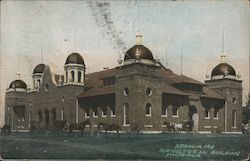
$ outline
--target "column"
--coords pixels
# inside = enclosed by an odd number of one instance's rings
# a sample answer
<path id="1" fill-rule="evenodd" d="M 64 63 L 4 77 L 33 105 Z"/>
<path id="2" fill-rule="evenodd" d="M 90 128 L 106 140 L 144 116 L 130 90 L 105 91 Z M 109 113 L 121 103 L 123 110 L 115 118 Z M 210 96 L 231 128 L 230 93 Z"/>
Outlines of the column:
<path id="1" fill-rule="evenodd" d="M 64 83 L 67 82 L 69 81 L 67 80 L 66 79 L 66 70 L 64 70 Z"/>
<path id="2" fill-rule="evenodd" d="M 84 83 L 84 73 L 85 72 L 81 71 L 81 83 Z"/>
<path id="3" fill-rule="evenodd" d="M 76 69 L 74 69 L 74 74 L 75 72 L 74 77 L 74 82 L 77 82 L 78 80 L 78 74 Z"/>

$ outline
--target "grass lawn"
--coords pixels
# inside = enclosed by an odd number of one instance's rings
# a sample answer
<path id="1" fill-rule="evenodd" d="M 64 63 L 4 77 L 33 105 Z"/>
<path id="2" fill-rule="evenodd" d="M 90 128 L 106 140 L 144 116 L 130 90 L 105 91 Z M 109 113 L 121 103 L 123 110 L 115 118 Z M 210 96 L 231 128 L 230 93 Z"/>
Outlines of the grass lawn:
<path id="1" fill-rule="evenodd" d="M 123 159 L 136 160 L 140 159 L 147 160 L 234 160 L 238 160 L 246 158 L 250 152 L 250 135 L 201 134 L 176 134 L 172 133 L 164 134 L 144 134 L 137 135 L 121 134 L 119 137 L 114 134 L 103 135 L 102 133 L 100 137 L 95 136 L 91 137 L 87 134 L 82 136 L 74 134 L 70 135 L 66 134 L 58 136 L 54 134 L 44 135 L 32 135 L 28 133 L 16 133 L 9 136 L 1 136 L 1 157 L 7 159 L 87 159 L 105 159 L 109 160 L 116 159 L 125 160 Z"/>

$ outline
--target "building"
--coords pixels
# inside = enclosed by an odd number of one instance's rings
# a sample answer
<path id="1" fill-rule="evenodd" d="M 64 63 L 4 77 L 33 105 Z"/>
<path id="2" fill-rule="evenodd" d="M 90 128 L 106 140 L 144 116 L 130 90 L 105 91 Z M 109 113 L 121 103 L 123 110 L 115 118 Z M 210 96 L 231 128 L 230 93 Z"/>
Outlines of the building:
<path id="1" fill-rule="evenodd" d="M 5 118 L 6 124 L 10 125 L 12 130 L 29 130 L 30 125 L 30 121 L 35 120 L 40 122 L 43 127 L 48 127 L 53 126 L 53 120 L 65 120 L 71 123 L 78 123 L 89 119 L 95 129 L 99 122 L 111 123 L 115 123 L 119 124 L 123 132 L 128 132 L 135 128 L 145 132 L 161 132 L 166 130 L 166 122 L 171 122 L 177 124 L 182 124 L 186 121 L 193 121 L 192 131 L 197 132 L 241 132 L 242 106 L 242 82 L 236 75 L 234 68 L 225 61 L 226 57 L 222 54 L 222 62 L 213 69 L 211 75 L 211 79 L 207 80 L 203 83 L 195 80 L 184 75 L 179 75 L 164 67 L 159 61 L 155 60 L 150 50 L 142 44 L 142 37 L 139 33 L 136 37 L 137 41 L 135 45 L 126 52 L 123 62 L 118 66 L 114 68 L 88 74 L 85 73 L 85 62 L 79 53 L 71 53 L 66 60 L 64 67 L 65 75 L 60 75 L 54 74 L 50 67 L 44 64 L 40 64 L 36 66 L 32 74 L 33 82 L 33 87 L 29 90 L 24 81 L 19 79 L 12 82 L 6 92 L 5 102 L 6 102 Z"/>

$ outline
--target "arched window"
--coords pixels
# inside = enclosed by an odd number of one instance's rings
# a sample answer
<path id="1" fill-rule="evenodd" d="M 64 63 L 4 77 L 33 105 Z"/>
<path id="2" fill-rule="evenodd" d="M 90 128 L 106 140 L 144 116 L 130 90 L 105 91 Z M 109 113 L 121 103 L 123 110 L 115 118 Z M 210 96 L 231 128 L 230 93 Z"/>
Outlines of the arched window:
<path id="1" fill-rule="evenodd" d="M 107 107 L 103 107 L 101 108 L 102 110 L 102 117 L 107 117 Z"/>
<path id="2" fill-rule="evenodd" d="M 167 108 L 168 107 L 164 106 L 162 108 L 162 117 L 167 117 Z"/>
<path id="3" fill-rule="evenodd" d="M 146 106 L 146 116 L 151 116 L 151 111 L 152 105 L 149 103 L 147 103 Z"/>
<path id="4" fill-rule="evenodd" d="M 85 114 L 85 118 L 89 118 L 90 116 L 90 107 L 86 107 L 85 109 L 84 107 Z"/>
<path id="5" fill-rule="evenodd" d="M 96 118 L 98 117 L 98 111 L 97 107 L 94 107 L 92 108 L 93 112 L 93 117 Z"/>
<path id="6" fill-rule="evenodd" d="M 81 81 L 82 74 L 81 71 L 78 71 L 78 82 L 82 82 Z"/>
<path id="7" fill-rule="evenodd" d="M 125 103 L 124 108 L 124 126 L 128 126 L 130 124 L 129 121 L 129 104 L 127 103 Z"/>
<path id="8" fill-rule="evenodd" d="M 56 108 L 53 108 L 52 111 L 52 120 L 55 121 L 56 119 Z"/>
<path id="9" fill-rule="evenodd" d="M 124 96 L 128 96 L 129 94 L 129 88 L 125 87 L 127 88 L 124 88 Z"/>
<path id="10" fill-rule="evenodd" d="M 71 71 L 71 75 L 72 81 L 73 83 L 75 81 L 74 77 L 75 75 L 74 71 Z"/>
<path id="11" fill-rule="evenodd" d="M 232 110 L 232 127 L 234 127 L 235 129 L 236 125 L 236 110 Z"/>
<path id="12" fill-rule="evenodd" d="M 61 120 L 64 120 L 64 108 L 62 108 L 61 111 Z"/>
<path id="13" fill-rule="evenodd" d="M 209 109 L 205 109 L 205 119 L 210 119 L 210 110 Z"/>
<path id="14" fill-rule="evenodd" d="M 146 91 L 146 95 L 151 96 L 152 95 L 152 91 L 151 88 L 147 88 Z"/>
<path id="15" fill-rule="evenodd" d="M 49 124 L 49 110 L 47 108 L 45 111 L 45 123 L 47 127 Z"/>
<path id="16" fill-rule="evenodd" d="M 216 108 L 214 110 L 214 119 L 218 119 L 219 117 L 218 115 L 219 111 L 219 110 L 220 109 Z"/>
<path id="17" fill-rule="evenodd" d="M 68 82 L 68 71 L 66 71 L 66 80 L 64 81 Z"/>
<path id="18" fill-rule="evenodd" d="M 38 112 L 38 116 L 39 122 L 42 122 L 42 111 L 40 109 Z"/>
<path id="19" fill-rule="evenodd" d="M 39 89 L 40 85 L 41 82 L 39 78 L 37 81 L 38 82 L 37 86 Z"/>
<path id="20" fill-rule="evenodd" d="M 116 115 L 116 111 L 114 106 L 112 106 L 110 107 L 111 111 L 110 110 L 111 114 L 111 117 L 115 117 Z"/>
<path id="21" fill-rule="evenodd" d="M 174 117 L 178 117 L 178 108 L 175 106 L 173 106 L 172 111 L 172 116 Z"/>

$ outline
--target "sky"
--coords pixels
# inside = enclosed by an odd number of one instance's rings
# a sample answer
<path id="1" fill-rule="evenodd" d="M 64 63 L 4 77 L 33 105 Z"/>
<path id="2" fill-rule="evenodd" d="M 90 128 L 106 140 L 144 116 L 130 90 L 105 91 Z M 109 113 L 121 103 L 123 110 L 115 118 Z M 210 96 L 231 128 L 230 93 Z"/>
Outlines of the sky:
<path id="1" fill-rule="evenodd" d="M 201 0 L 137 1 L 129 0 L 131 1 L 65 1 L 43 1 L 1 0 L 0 63 L 0 125 L 3 124 L 4 116 L 4 98 L 6 89 L 12 81 L 17 78 L 16 74 L 19 70 L 21 74 L 21 78 L 30 86 L 32 81 L 31 73 L 36 65 L 42 62 L 51 66 L 55 73 L 63 74 L 63 66 L 68 55 L 74 52 L 78 52 L 83 56 L 87 69 L 87 73 L 103 70 L 104 67 L 112 68 L 118 65 L 117 60 L 119 56 L 123 57 L 125 52 L 135 44 L 135 36 L 139 29 L 143 37 L 143 44 L 151 50 L 155 58 L 159 58 L 162 63 L 179 75 L 181 71 L 181 49 L 182 51 L 182 73 L 199 81 L 204 82 L 206 74 L 210 74 L 213 68 L 220 63 L 220 56 L 223 51 L 227 54 L 227 60 L 229 64 L 233 66 L 243 81 L 243 103 L 249 91 L 249 55 L 250 51 L 249 47 L 250 23 L 250 5 L 248 0 Z M 222 37 L 224 30 L 224 42 Z M 18 56 L 19 58 L 19 68 L 18 65 Z"/>

